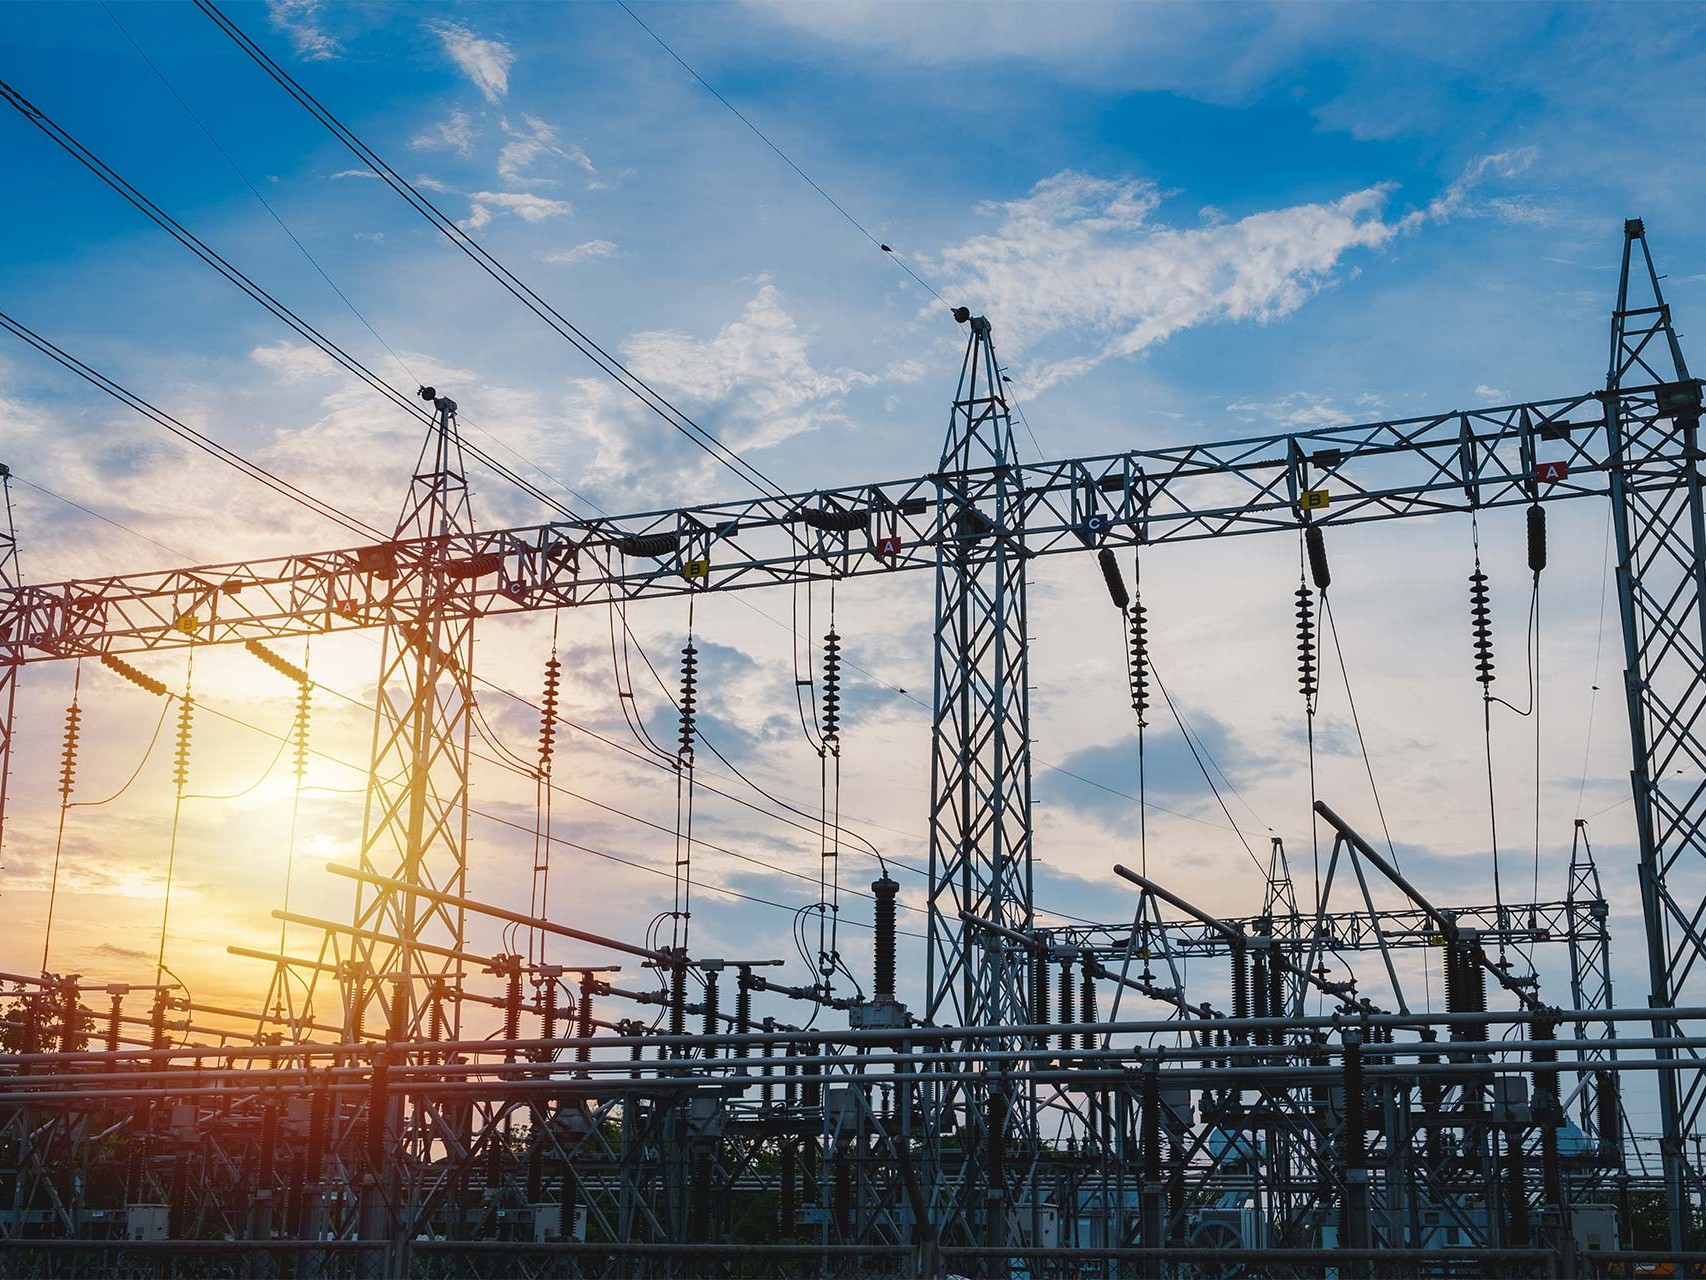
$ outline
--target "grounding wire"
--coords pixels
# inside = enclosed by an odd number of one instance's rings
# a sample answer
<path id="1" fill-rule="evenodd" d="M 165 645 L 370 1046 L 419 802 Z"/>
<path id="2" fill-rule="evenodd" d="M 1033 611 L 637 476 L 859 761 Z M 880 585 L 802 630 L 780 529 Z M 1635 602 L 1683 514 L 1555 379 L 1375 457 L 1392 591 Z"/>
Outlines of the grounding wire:
<path id="1" fill-rule="evenodd" d="M 196 559 L 187 553 L 163 543 L 53 490 L 13 473 L 10 478 L 79 511 L 186 561 Z"/>
<path id="2" fill-rule="evenodd" d="M 1323 617 L 1334 646 L 1360 751 L 1382 831 L 1395 867 L 1402 867 L 1390 833 L 1357 710 L 1345 660 L 1328 593 L 1323 591 L 1321 595 Z"/>
<path id="3" fill-rule="evenodd" d="M 699 84 L 738 119 L 792 170 L 826 201 L 867 240 L 881 252 L 892 259 L 916 282 L 945 306 L 949 305 L 938 292 L 909 265 L 890 245 L 879 240 L 833 196 L 806 173 L 745 115 L 708 82 L 648 25 L 634 11 L 624 0 L 616 0 L 621 8 L 679 65 Z"/>
<path id="4" fill-rule="evenodd" d="M 210 0 L 195 0 L 197 5 L 246 55 L 366 165 L 464 254 L 557 333 L 696 446 L 750 484 L 773 497 L 786 496 L 780 487 L 640 378 L 529 287 L 392 168 L 251 39 Z"/>
<path id="5" fill-rule="evenodd" d="M 1266 876 L 1266 869 L 1256 857 L 1244 833 L 1237 825 L 1198 748 L 1177 709 L 1152 659 L 1150 671 L 1198 767 L 1218 804 L 1249 858 Z"/>

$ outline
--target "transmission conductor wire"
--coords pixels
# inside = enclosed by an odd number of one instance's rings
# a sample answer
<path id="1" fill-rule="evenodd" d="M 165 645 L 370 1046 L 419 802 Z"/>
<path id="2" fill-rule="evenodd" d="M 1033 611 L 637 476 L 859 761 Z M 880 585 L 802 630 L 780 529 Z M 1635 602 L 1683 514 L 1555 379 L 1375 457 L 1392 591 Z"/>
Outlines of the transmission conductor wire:
<path id="1" fill-rule="evenodd" d="M 392 168 L 251 39 L 210 0 L 195 0 L 197 6 L 248 56 L 358 158 L 461 251 L 533 313 L 646 406 L 711 457 L 769 497 L 786 496 L 778 485 L 663 396 L 529 287 Z"/>
<path id="2" fill-rule="evenodd" d="M 616 0 L 625 13 L 703 88 L 728 110 L 880 252 L 889 257 L 909 276 L 945 307 L 949 306 L 941 294 L 910 266 L 902 255 L 876 237 L 836 199 L 812 178 L 727 98 L 708 82 L 647 24 L 635 12 L 625 0 Z"/>
<path id="3" fill-rule="evenodd" d="M 160 208 L 6 82 L 0 80 L 0 97 L 148 218 L 300 336 L 326 354 L 336 364 L 425 425 L 432 426 L 436 419 L 414 398 L 389 385 L 361 361 L 326 336 Z M 547 508 L 575 519 L 575 513 L 477 446 L 462 441 L 464 451 Z M 0 323 L 84 377 L 98 376 L 15 322 Z M 300 494 L 305 501 L 319 502 L 274 475 L 271 479 Z M 350 528 L 348 518 L 320 511 Z M 368 526 L 371 535 L 383 540 L 387 535 Z"/>
<path id="4" fill-rule="evenodd" d="M 353 315 L 388 352 L 409 381 L 419 384 L 420 380 L 396 351 L 357 308 L 226 149 L 121 21 L 107 0 L 101 0 L 101 7 L 154 74 L 266 211 Z"/>

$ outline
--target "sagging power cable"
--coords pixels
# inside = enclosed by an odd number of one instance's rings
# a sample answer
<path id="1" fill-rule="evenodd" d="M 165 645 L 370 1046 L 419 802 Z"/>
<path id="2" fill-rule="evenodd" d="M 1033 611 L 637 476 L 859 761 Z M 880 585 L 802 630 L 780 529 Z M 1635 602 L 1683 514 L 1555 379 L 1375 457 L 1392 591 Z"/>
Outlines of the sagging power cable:
<path id="1" fill-rule="evenodd" d="M 534 291 L 400 175 L 264 51 L 210 0 L 195 0 L 199 7 L 247 56 L 356 156 L 358 160 L 389 186 L 460 251 L 528 309 L 643 404 L 710 457 L 768 496 L 785 496 L 782 488 L 663 396 Z"/>

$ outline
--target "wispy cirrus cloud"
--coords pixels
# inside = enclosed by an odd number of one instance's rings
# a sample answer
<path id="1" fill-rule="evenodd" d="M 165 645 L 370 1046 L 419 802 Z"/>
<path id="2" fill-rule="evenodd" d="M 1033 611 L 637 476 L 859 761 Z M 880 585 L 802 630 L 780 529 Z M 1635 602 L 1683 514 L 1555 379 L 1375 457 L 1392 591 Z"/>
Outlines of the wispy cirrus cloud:
<path id="1" fill-rule="evenodd" d="M 489 225 L 493 219 L 495 210 L 509 212 L 529 223 L 538 223 L 554 217 L 570 216 L 574 209 L 568 202 L 523 192 L 489 192 L 481 191 L 470 194 L 472 205 L 469 216 L 457 224 L 467 230 L 475 230 Z"/>
<path id="2" fill-rule="evenodd" d="M 543 255 L 542 259 L 546 264 L 569 266 L 593 259 L 611 257 L 617 252 L 618 247 L 614 242 L 603 239 L 595 239 L 580 243 L 567 249 L 550 252 Z"/>
<path id="3" fill-rule="evenodd" d="M 421 131 L 410 139 L 409 146 L 417 150 L 447 150 L 465 156 L 470 153 L 473 142 L 479 133 L 470 116 L 464 111 L 458 109 L 452 111 L 449 117 Z"/>
<path id="4" fill-rule="evenodd" d="M 270 23 L 288 37 L 297 55 L 304 60 L 315 61 L 334 59 L 342 53 L 341 44 L 323 30 L 320 24 L 322 7 L 319 0 L 266 0 Z"/>
<path id="5" fill-rule="evenodd" d="M 559 144 L 556 128 L 533 114 L 522 114 L 520 125 L 513 125 L 506 117 L 500 124 L 509 139 L 500 150 L 498 161 L 498 174 L 507 183 L 514 184 L 527 180 L 522 171 L 546 156 L 564 160 L 579 167 L 591 175 L 598 172 L 584 150 L 572 144 Z"/>
<path id="6" fill-rule="evenodd" d="M 819 367 L 812 358 L 809 336 L 799 328 L 781 291 L 768 277 L 759 277 L 757 289 L 740 314 L 706 339 L 676 329 L 635 333 L 621 345 L 624 362 L 643 379 L 677 403 L 732 450 L 747 452 L 773 447 L 793 437 L 836 423 L 846 423 L 845 397 L 853 388 L 877 381 L 873 374 L 848 369 Z M 583 378 L 572 381 L 566 414 L 591 441 L 595 453 L 587 481 L 613 494 L 643 475 L 647 493 L 654 498 L 665 483 L 684 491 L 703 482 L 715 464 L 695 450 L 679 447 L 681 441 L 606 379 Z"/>
<path id="7" fill-rule="evenodd" d="M 481 37 L 465 26 L 451 21 L 436 21 L 428 24 L 428 29 L 439 37 L 448 56 L 482 93 L 488 102 L 496 104 L 507 94 L 509 71 L 515 60 L 515 54 L 509 46 L 501 41 Z"/>

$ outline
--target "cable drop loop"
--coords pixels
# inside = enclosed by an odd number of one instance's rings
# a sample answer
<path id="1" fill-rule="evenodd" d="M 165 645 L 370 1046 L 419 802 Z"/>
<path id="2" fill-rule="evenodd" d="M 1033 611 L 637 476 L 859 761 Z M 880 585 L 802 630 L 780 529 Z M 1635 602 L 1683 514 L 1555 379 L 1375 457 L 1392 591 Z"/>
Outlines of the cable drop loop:
<path id="1" fill-rule="evenodd" d="M 1331 584 L 1331 574 L 1324 543 L 1324 535 L 1320 525 L 1310 524 L 1305 527 L 1305 541 L 1312 582 L 1316 590 L 1324 593 Z"/>
<path id="2" fill-rule="evenodd" d="M 841 670 L 840 647 L 840 636 L 832 628 L 825 637 L 823 712 L 821 727 L 821 737 L 832 754 L 838 754 L 839 720 L 839 707 L 840 703 L 839 686 Z"/>
<path id="3" fill-rule="evenodd" d="M 682 650 L 680 716 L 678 762 L 685 766 L 691 766 L 693 762 L 696 725 L 697 648 L 689 642 Z"/>
<path id="4" fill-rule="evenodd" d="M 1528 566 L 1537 579 L 1547 564 L 1547 539 L 1545 511 L 1539 503 L 1533 503 L 1527 510 L 1527 544 Z"/>
<path id="5" fill-rule="evenodd" d="M 1477 560 L 1475 571 L 1470 576 L 1470 590 L 1473 643 L 1477 681 L 1483 685 L 1485 693 L 1494 681 L 1494 668 L 1490 613 L 1490 593 L 1487 575 L 1482 571 Z"/>

